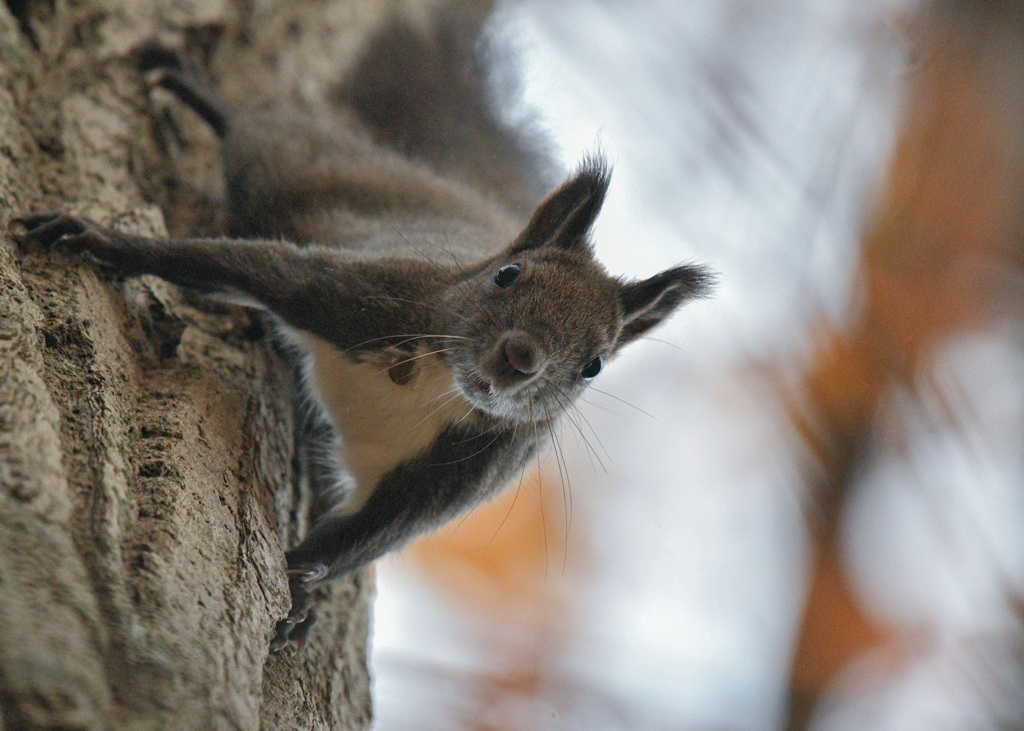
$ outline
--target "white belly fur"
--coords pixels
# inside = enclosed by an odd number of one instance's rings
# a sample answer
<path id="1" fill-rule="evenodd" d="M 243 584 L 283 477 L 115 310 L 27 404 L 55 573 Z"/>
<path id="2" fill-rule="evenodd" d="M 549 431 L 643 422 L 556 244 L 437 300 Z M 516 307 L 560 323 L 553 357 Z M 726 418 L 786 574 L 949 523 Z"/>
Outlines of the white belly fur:
<path id="1" fill-rule="evenodd" d="M 415 374 L 409 383 L 398 385 L 390 379 L 385 358 L 357 363 L 325 340 L 307 333 L 297 333 L 313 357 L 311 371 L 314 383 L 332 420 L 342 437 L 341 458 L 355 479 L 355 489 L 341 507 L 340 512 L 350 513 L 362 506 L 372 493 L 379 480 L 399 463 L 415 456 L 428 447 L 447 426 L 461 419 L 474 419 L 473 407 L 456 388 L 449 368 L 438 356 L 428 355 L 415 360 Z"/>

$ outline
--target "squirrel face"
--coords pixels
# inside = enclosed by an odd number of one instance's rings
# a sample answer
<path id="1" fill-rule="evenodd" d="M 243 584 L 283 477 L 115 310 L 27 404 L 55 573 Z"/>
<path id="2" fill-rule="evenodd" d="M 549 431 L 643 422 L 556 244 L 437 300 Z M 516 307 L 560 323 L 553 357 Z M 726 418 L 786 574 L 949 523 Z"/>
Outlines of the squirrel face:
<path id="1" fill-rule="evenodd" d="M 457 286 L 461 317 L 452 330 L 453 338 L 447 358 L 457 385 L 471 403 L 495 417 L 522 422 L 546 421 L 565 409 L 600 371 L 605 359 L 612 353 L 621 328 L 622 311 L 619 282 L 606 275 L 590 253 L 589 246 L 574 250 L 546 248 L 535 251 L 510 251 L 488 263 L 472 277 Z"/>
<path id="2" fill-rule="evenodd" d="M 645 280 L 629 281 L 609 276 L 595 258 L 589 234 L 603 202 L 611 174 L 600 158 L 586 161 L 577 173 L 539 205 L 525 229 L 503 252 L 465 273 L 450 287 L 443 310 L 454 314 L 443 356 L 451 368 L 457 387 L 473 405 L 494 416 L 520 422 L 546 421 L 564 411 L 598 373 L 609 356 L 662 321 L 685 301 L 708 291 L 710 277 L 702 267 L 684 265 L 669 269 Z"/>

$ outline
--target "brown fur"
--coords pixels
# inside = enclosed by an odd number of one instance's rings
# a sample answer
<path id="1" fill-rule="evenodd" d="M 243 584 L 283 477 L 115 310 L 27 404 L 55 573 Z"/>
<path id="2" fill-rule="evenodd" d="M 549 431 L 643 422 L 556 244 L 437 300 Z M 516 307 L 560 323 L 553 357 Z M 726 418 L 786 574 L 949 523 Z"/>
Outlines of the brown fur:
<path id="1" fill-rule="evenodd" d="M 290 616 L 279 624 L 275 647 L 302 646 L 314 619 L 309 591 L 320 583 L 358 567 L 453 518 L 493 494 L 518 471 L 608 357 L 661 322 L 683 302 L 706 291 L 709 275 L 699 266 L 680 266 L 638 282 L 609 276 L 594 257 L 589 234 L 607 192 L 611 173 L 601 157 L 587 158 L 574 175 L 538 205 L 525 225 L 496 197 L 378 145 L 358 126 L 324 130 L 300 118 L 247 116 L 224 101 L 195 68 L 173 52 L 152 45 L 140 50 L 140 63 L 205 118 L 223 139 L 232 239 L 157 241 L 106 230 L 85 219 L 50 212 L 20 219 L 22 245 L 82 257 L 125 275 L 149 273 L 203 292 L 237 297 L 268 312 L 296 361 L 299 451 L 318 500 L 320 519 L 302 543 L 287 553 L 293 599 Z M 344 466 L 355 480 L 354 488 L 340 474 Z"/>

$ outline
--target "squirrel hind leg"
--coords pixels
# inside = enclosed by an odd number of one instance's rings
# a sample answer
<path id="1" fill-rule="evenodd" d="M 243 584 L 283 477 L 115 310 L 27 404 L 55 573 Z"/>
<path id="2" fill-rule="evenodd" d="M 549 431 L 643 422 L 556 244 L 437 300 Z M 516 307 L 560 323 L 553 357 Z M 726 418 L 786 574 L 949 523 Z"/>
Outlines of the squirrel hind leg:
<path id="1" fill-rule="evenodd" d="M 147 76 L 147 82 L 153 87 L 160 87 L 168 90 L 190 107 L 205 121 L 209 124 L 219 138 L 223 138 L 228 134 L 235 112 L 231 104 L 226 101 L 216 89 L 203 69 L 183 53 L 150 39 L 133 48 L 130 55 L 140 71 Z"/>
<path id="2" fill-rule="evenodd" d="M 272 320 L 268 322 L 274 335 L 275 350 L 288 369 L 293 413 L 293 452 L 296 463 L 295 472 L 296 479 L 308 485 L 310 522 L 315 523 L 338 507 L 353 489 L 353 479 L 341 458 L 341 438 L 310 381 L 308 355 L 299 348 L 286 328 Z"/>

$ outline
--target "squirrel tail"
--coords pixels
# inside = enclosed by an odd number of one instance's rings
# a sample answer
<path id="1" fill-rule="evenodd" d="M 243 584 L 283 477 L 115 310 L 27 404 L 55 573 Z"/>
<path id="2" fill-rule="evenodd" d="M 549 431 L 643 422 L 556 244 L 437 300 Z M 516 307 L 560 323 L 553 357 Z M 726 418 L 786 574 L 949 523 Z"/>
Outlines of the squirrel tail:
<path id="1" fill-rule="evenodd" d="M 441 173 L 491 191 L 515 211 L 531 212 L 557 176 L 541 136 L 522 129 L 515 129 L 499 120 L 491 72 L 509 60 L 496 41 L 486 32 L 490 11 L 468 9 L 465 4 L 437 13 L 425 29 L 401 19 L 392 20 L 377 33 L 347 79 L 335 89 L 335 101 L 351 108 L 379 142 L 427 164 Z"/>

